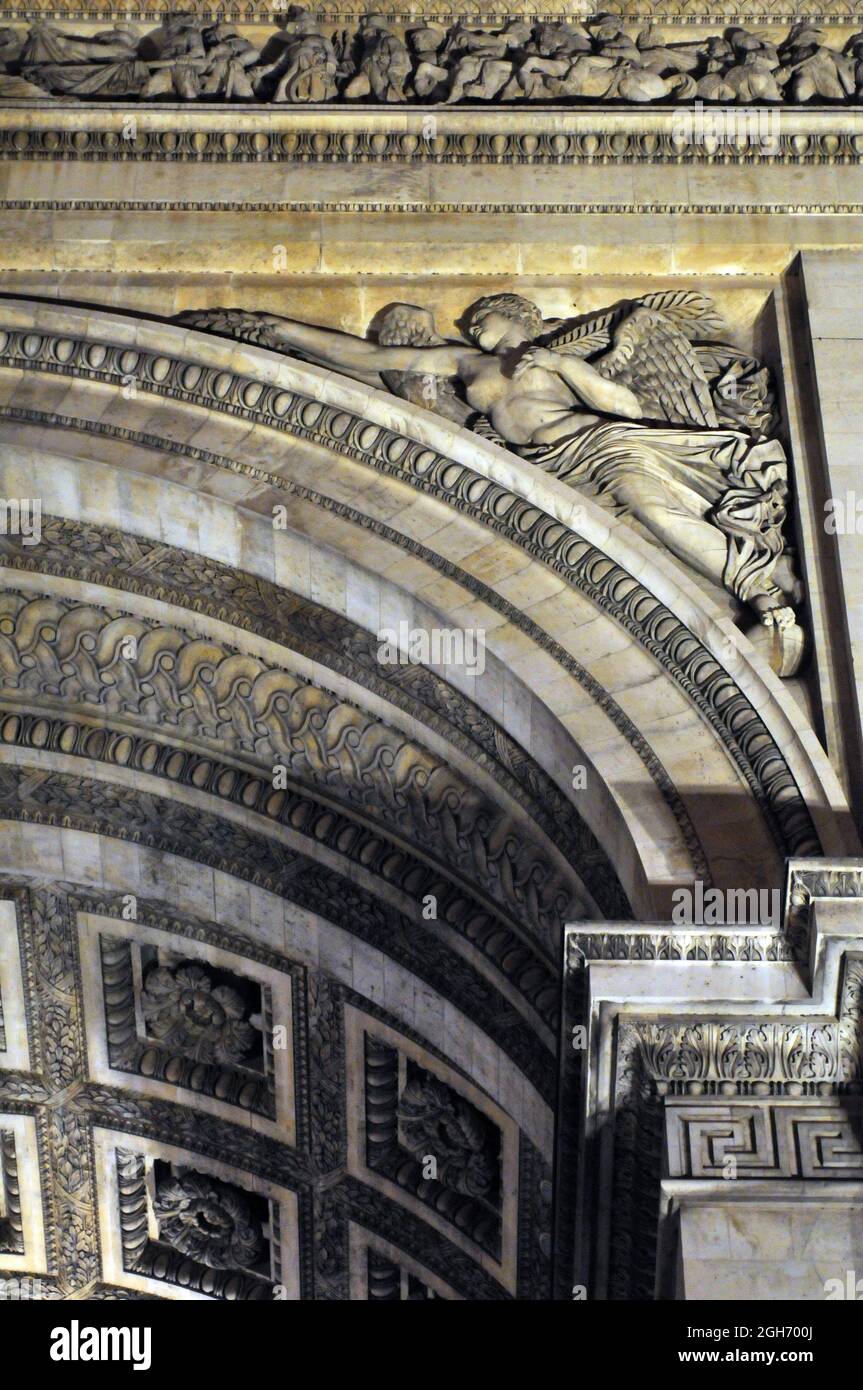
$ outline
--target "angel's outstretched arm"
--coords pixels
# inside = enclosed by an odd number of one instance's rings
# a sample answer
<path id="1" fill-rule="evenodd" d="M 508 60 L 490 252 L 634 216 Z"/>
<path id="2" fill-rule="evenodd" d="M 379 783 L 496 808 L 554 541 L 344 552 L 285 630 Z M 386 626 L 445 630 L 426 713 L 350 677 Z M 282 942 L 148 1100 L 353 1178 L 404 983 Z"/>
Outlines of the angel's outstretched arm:
<path id="1" fill-rule="evenodd" d="M 537 367 L 556 372 L 586 405 L 601 412 L 629 419 L 641 419 L 644 415 L 643 406 L 634 392 L 624 385 L 607 379 L 588 363 L 574 356 L 539 347 L 533 347 L 526 350 L 515 369 L 514 375 L 519 376 L 531 367 Z"/>
<path id="2" fill-rule="evenodd" d="M 268 339 L 273 345 L 301 351 L 304 356 L 320 364 L 349 375 L 356 372 L 367 378 L 369 373 L 388 370 L 411 371 L 433 375 L 452 376 L 457 374 L 462 356 L 475 354 L 477 350 L 454 343 L 439 347 L 383 346 L 348 333 L 321 328 L 272 314 L 268 319 L 271 331 Z"/>

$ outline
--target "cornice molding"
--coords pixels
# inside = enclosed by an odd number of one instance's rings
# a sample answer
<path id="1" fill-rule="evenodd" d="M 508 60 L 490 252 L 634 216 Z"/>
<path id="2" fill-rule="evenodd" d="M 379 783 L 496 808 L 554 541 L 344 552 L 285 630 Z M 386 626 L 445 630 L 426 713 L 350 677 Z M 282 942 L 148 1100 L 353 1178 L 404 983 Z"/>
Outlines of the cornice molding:
<path id="1" fill-rule="evenodd" d="M 23 211 L 218 212 L 335 214 L 430 215 L 494 216 L 512 214 L 523 216 L 653 215 L 660 216 L 821 216 L 863 216 L 863 203 L 725 203 L 705 204 L 683 203 L 539 203 L 535 204 L 424 202 L 419 203 L 377 202 L 278 201 L 250 203 L 246 201 L 152 200 L 4 199 L 0 196 L 0 209 Z M 675 275 L 673 271 L 644 270 L 641 277 L 667 280 Z M 690 272 L 676 272 L 689 278 Z"/>
<path id="2" fill-rule="evenodd" d="M 0 105 L 0 158 L 14 160 L 303 164 L 311 163 L 429 165 L 619 165 L 692 164 L 702 167 L 781 165 L 857 165 L 863 158 L 863 110 L 839 106 L 794 108 L 747 107 L 593 107 L 587 111 L 553 106 L 485 109 L 442 107 L 305 107 L 178 105 L 66 102 L 58 98 L 39 105 L 9 100 Z M 756 143 L 733 135 L 735 124 L 747 116 L 769 120 L 769 131 Z M 701 122 L 713 122 L 714 134 L 701 129 Z M 512 210 L 531 210 L 528 201 Z"/>

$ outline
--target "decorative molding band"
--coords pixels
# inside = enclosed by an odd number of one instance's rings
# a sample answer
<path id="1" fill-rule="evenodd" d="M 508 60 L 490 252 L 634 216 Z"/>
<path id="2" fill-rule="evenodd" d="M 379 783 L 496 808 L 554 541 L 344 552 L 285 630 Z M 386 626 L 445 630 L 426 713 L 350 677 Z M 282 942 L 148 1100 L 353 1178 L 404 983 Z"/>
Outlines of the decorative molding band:
<path id="1" fill-rule="evenodd" d="M 0 209 L 27 211 L 73 211 L 236 212 L 239 208 L 250 213 L 366 214 L 499 216 L 510 214 L 544 216 L 607 216 L 611 215 L 638 216 L 725 216 L 741 214 L 756 216 L 777 216 L 822 215 L 863 216 L 863 203 L 695 203 L 500 203 L 391 202 L 307 201 L 251 202 L 241 199 L 219 202 L 167 200 L 5 199 L 0 196 Z M 662 271 L 662 278 L 666 279 L 675 272 Z M 659 272 L 643 272 L 651 276 Z"/>
<path id="2" fill-rule="evenodd" d="M 817 899 L 863 899 L 863 866 L 858 862 L 819 865 L 815 867 L 793 862 L 789 864 L 785 887 L 785 925 L 787 934 L 796 939 L 808 939 L 812 906 Z"/>
<path id="3" fill-rule="evenodd" d="M 0 1223 L 0 1256 L 7 1254 L 19 1255 L 25 1253 L 25 1247 L 20 1189 L 20 1178 L 16 1150 L 15 1134 L 12 1130 L 0 1129 L 0 1207 L 3 1213 Z"/>
<path id="4" fill-rule="evenodd" d="M 441 23 L 458 19 L 482 25 L 499 25 L 519 17 L 565 22 L 599 13 L 619 16 L 626 22 L 644 17 L 670 25 L 694 27 L 709 23 L 713 28 L 744 18 L 757 25 L 786 25 L 803 17 L 815 25 L 839 25 L 858 22 L 863 16 L 862 0 L 829 0 L 826 6 L 815 0 L 806 0 L 805 5 L 785 0 L 721 0 L 717 5 L 705 0 L 612 0 L 594 4 L 589 0 L 571 0 L 567 6 L 560 0 L 521 0 L 517 12 L 487 5 L 481 0 L 336 0 L 331 4 L 313 4 L 308 7 L 312 18 L 331 25 L 358 19 L 372 12 L 396 21 L 424 21 Z M 184 0 L 184 11 L 206 21 L 232 21 L 245 24 L 271 22 L 277 6 L 270 0 Z M 88 0 L 80 12 L 80 19 L 109 19 L 157 22 L 176 11 L 176 0 L 133 0 L 127 7 L 114 0 Z M 66 22 L 78 17 L 73 2 L 59 5 L 53 0 L 16 4 L 13 0 L 0 6 L 0 19 L 21 21 L 54 19 Z"/>
<path id="5" fill-rule="evenodd" d="M 567 959 L 566 968 L 571 971 L 582 968 L 592 961 L 787 961 L 804 959 L 807 947 L 806 931 L 780 929 L 774 930 L 696 929 L 649 927 L 630 930 L 624 923 L 622 929 L 578 931 L 577 926 L 568 932 L 566 942 Z"/>
<path id="6" fill-rule="evenodd" d="M 840 1084 L 856 1088 L 861 1078 L 859 1036 L 853 1051 L 846 1051 L 837 1022 L 784 1022 L 756 1019 L 689 1024 L 681 1020 L 627 1019 L 620 1024 L 619 1047 L 623 1053 L 637 1047 L 645 1074 L 654 1084 L 658 1095 L 675 1094 L 695 1096 L 709 1094 L 771 1095 L 833 1094 Z M 858 959 L 855 973 L 859 979 L 863 967 Z"/>
<path id="7" fill-rule="evenodd" d="M 220 795 L 224 782 L 232 799 L 291 824 L 285 805 L 292 797 L 274 794 L 273 769 L 282 768 L 285 788 L 336 804 L 344 831 L 346 815 L 420 848 L 442 874 L 451 870 L 468 892 L 474 885 L 514 923 L 522 923 L 553 963 L 562 922 L 586 912 L 580 884 L 526 825 L 423 744 L 355 703 L 334 696 L 324 685 L 230 645 L 93 602 L 81 604 L 59 596 L 22 594 L 8 588 L 0 601 L 0 632 L 9 640 L 9 664 L 0 677 L 0 699 L 13 707 L 64 713 L 71 702 L 85 721 L 96 720 L 101 728 L 60 737 L 59 749 L 77 752 L 84 741 L 96 757 L 110 744 L 102 724 L 167 741 L 169 748 L 148 747 L 139 766 Z M 224 770 L 227 762 L 252 771 L 238 799 L 237 778 Z M 122 763 L 128 746 L 122 736 L 113 740 L 111 761 Z M 190 778 L 183 765 L 198 764 Z"/>
<path id="8" fill-rule="evenodd" d="M 775 930 L 766 928 L 749 931 L 721 928 L 670 929 L 659 926 L 631 927 L 626 923 L 581 930 L 575 925 L 566 933 L 566 970 L 579 971 L 591 961 L 792 961 L 808 962 L 810 946 L 810 916 L 813 903 L 818 899 L 863 899 L 863 866 L 859 863 L 813 865 L 790 861 L 785 883 L 783 927 Z"/>
<path id="9" fill-rule="evenodd" d="M 10 714 L 0 706 L 0 745 L 61 752 L 107 766 L 130 768 L 203 792 L 292 829 L 307 839 L 309 846 L 324 845 L 345 860 L 345 874 L 356 864 L 420 904 L 427 893 L 436 896 L 438 919 L 471 945 L 514 987 L 551 1030 L 556 1026 L 559 987 L 549 959 L 513 929 L 508 920 L 487 910 L 483 904 L 405 850 L 306 793 L 292 789 L 276 792 L 253 776 L 223 762 L 154 741 L 61 718 L 47 719 L 44 714 Z"/>
<path id="10" fill-rule="evenodd" d="M 349 110 L 340 109 L 337 122 L 317 120 L 270 107 L 243 109 L 244 119 L 231 120 L 231 112 L 193 109 L 154 112 L 151 108 L 117 110 L 52 102 L 43 109 L 8 102 L 0 108 L 0 159 L 37 161 L 78 160 L 125 162 L 406 164 L 411 165 L 525 165 L 690 164 L 723 167 L 729 165 L 857 165 L 863 157 L 863 110 L 767 111 L 762 107 L 747 108 L 756 118 L 777 115 L 777 132 L 756 140 L 733 135 L 735 119 L 740 125 L 747 113 L 732 107 L 706 108 L 703 113 L 686 108 L 646 121 L 632 114 L 600 109 L 578 119 L 569 113 L 549 110 L 541 126 L 532 112 L 515 122 L 489 113 L 465 112 L 463 120 L 454 125 L 451 108 L 444 108 L 451 129 L 445 129 L 439 112 L 404 111 L 395 122 L 390 107 L 374 128 L 368 115 L 352 117 Z M 439 129 L 433 138 L 423 137 L 422 129 L 433 121 Z M 124 138 L 122 129 L 135 121 L 135 138 Z M 275 210 L 276 204 L 255 204 L 256 210 Z M 561 211 L 578 209 L 569 204 L 552 206 Z M 532 210 L 527 200 L 516 211 Z M 300 210 L 305 204 L 279 204 Z M 377 208 L 379 203 L 348 205 Z M 248 117 L 257 112 L 257 127 Z M 665 205 L 647 204 L 652 211 Z"/>
<path id="11" fill-rule="evenodd" d="M 566 580 L 630 633 L 674 679 L 712 727 L 755 798 L 781 852 L 794 855 L 819 854 L 821 845 L 806 802 L 780 749 L 760 715 L 719 662 L 663 603 L 589 542 L 548 513 L 470 468 L 407 436 L 292 389 L 273 386 L 241 373 L 202 366 L 162 353 L 95 342 L 51 332 L 15 329 L 0 330 L 0 363 L 12 368 L 104 382 L 120 389 L 131 372 L 147 393 L 199 405 L 303 438 L 411 484 L 504 536 Z M 273 484 L 278 481 L 262 470 L 242 465 L 245 472 Z"/>

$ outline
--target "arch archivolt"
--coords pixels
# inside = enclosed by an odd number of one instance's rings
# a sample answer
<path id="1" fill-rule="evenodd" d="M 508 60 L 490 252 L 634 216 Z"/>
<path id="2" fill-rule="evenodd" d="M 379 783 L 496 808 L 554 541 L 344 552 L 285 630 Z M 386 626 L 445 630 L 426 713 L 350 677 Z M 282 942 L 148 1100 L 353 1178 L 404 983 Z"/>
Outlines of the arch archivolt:
<path id="1" fill-rule="evenodd" d="M 550 671 L 560 652 L 584 671 L 594 705 L 601 690 L 638 729 L 635 713 L 647 724 L 649 745 L 673 784 L 692 805 L 700 778 L 716 789 L 724 787 L 730 814 L 753 815 L 749 877 L 775 868 L 776 852 L 830 838 L 835 789 L 813 740 L 789 735 L 793 711 L 787 696 L 728 624 L 682 588 L 669 561 L 568 490 L 460 430 L 350 383 L 259 349 L 148 322 L 124 321 L 103 313 L 84 315 L 54 306 L 24 307 L 3 351 L 21 381 L 5 407 L 20 417 L 37 394 L 43 415 L 106 426 L 121 413 L 125 429 L 144 428 L 150 442 L 168 438 L 181 475 L 200 488 L 203 453 L 218 444 L 233 476 L 232 500 L 272 513 L 271 493 L 294 489 L 321 508 L 321 530 L 330 549 L 361 551 L 371 531 L 376 544 L 398 538 L 411 555 L 398 586 L 421 601 L 433 598 L 441 620 L 463 613 L 462 587 L 498 609 L 509 602 L 534 629 L 514 637 L 510 613 L 487 632 L 489 648 L 521 676 L 535 669 L 541 706 L 555 714 L 555 726 L 589 731 L 594 712 L 554 710 L 559 691 L 575 684 Z M 712 871 L 721 860 L 722 815 L 694 825 Z M 124 366 L 140 382 L 132 400 L 106 403 L 108 383 L 119 384 Z M 632 639 L 624 652 L 606 639 L 596 614 Z M 536 578 L 543 596 L 539 604 L 512 605 L 506 593 L 529 592 Z M 424 516 L 435 517 L 434 545 L 415 540 Z M 597 649 L 581 667 L 587 611 Z M 195 472 L 179 461 L 183 450 L 199 451 Z M 482 543 L 467 551 L 470 527 L 483 527 Z M 431 586 L 421 581 L 430 557 L 439 577 Z M 688 743 L 689 774 L 672 759 Z M 548 614 L 549 633 L 532 616 L 545 603 Z M 692 754 L 692 720 L 702 733 L 702 745 Z M 440 526 L 443 499 L 456 518 Z M 638 710 L 639 691 L 650 708 L 651 720 Z M 328 467 L 321 469 L 324 438 L 331 449 Z M 566 525 L 577 505 L 580 533 Z M 709 649 L 723 650 L 728 671 Z M 409 511 L 402 531 L 391 522 Z M 244 494 L 234 485 L 242 475 L 248 480 Z M 511 568 L 515 551 L 522 557 L 521 570 Z M 494 581 L 480 579 L 484 562 Z M 41 331 L 53 315 L 53 335 Z M 497 554 L 489 554 L 489 527 Z M 77 368 L 71 379 L 62 360 Z M 541 632 L 541 661 L 534 646 Z M 380 480 L 369 484 L 370 467 Z"/>

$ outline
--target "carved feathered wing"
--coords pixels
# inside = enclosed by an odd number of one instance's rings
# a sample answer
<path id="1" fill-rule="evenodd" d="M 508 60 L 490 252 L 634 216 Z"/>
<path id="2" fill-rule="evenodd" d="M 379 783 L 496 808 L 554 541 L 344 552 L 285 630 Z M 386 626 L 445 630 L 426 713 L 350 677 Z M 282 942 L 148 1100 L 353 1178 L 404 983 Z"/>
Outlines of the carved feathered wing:
<path id="1" fill-rule="evenodd" d="M 571 319 L 551 324 L 538 342 L 555 351 L 588 359 L 610 348 L 618 332 L 638 309 L 652 309 L 675 328 L 685 341 L 665 342 L 665 351 L 675 348 L 674 356 L 687 383 L 694 376 L 696 397 L 703 397 L 701 382 L 707 381 L 715 418 L 720 427 L 745 428 L 758 438 L 768 437 L 776 428 L 776 401 L 768 370 L 750 354 L 714 339 L 724 326 L 712 299 L 699 291 L 671 290 L 652 293 L 635 300 L 622 301 L 606 310 L 578 319 Z M 660 400 L 654 400 L 652 409 L 660 418 L 689 423 L 700 423 L 702 413 L 710 418 L 710 410 L 692 409 L 666 408 Z M 674 394 L 666 388 L 670 404 Z M 690 388 L 686 387 L 683 394 L 688 397 Z"/>
<path id="2" fill-rule="evenodd" d="M 610 346 L 614 332 L 635 308 L 642 306 L 656 310 L 669 320 L 691 341 L 703 340 L 722 329 L 722 321 L 711 298 L 697 291 L 685 290 L 671 290 L 652 293 L 631 301 L 622 301 L 613 307 L 583 319 L 570 319 L 556 325 L 540 339 L 542 345 L 552 349 L 585 358 Z"/>
<path id="3" fill-rule="evenodd" d="M 614 347 L 592 365 L 606 378 L 629 387 L 641 401 L 647 415 L 673 423 L 717 427 L 718 420 L 708 381 L 692 343 L 670 319 L 657 310 L 641 305 L 626 317 L 614 333 Z"/>

